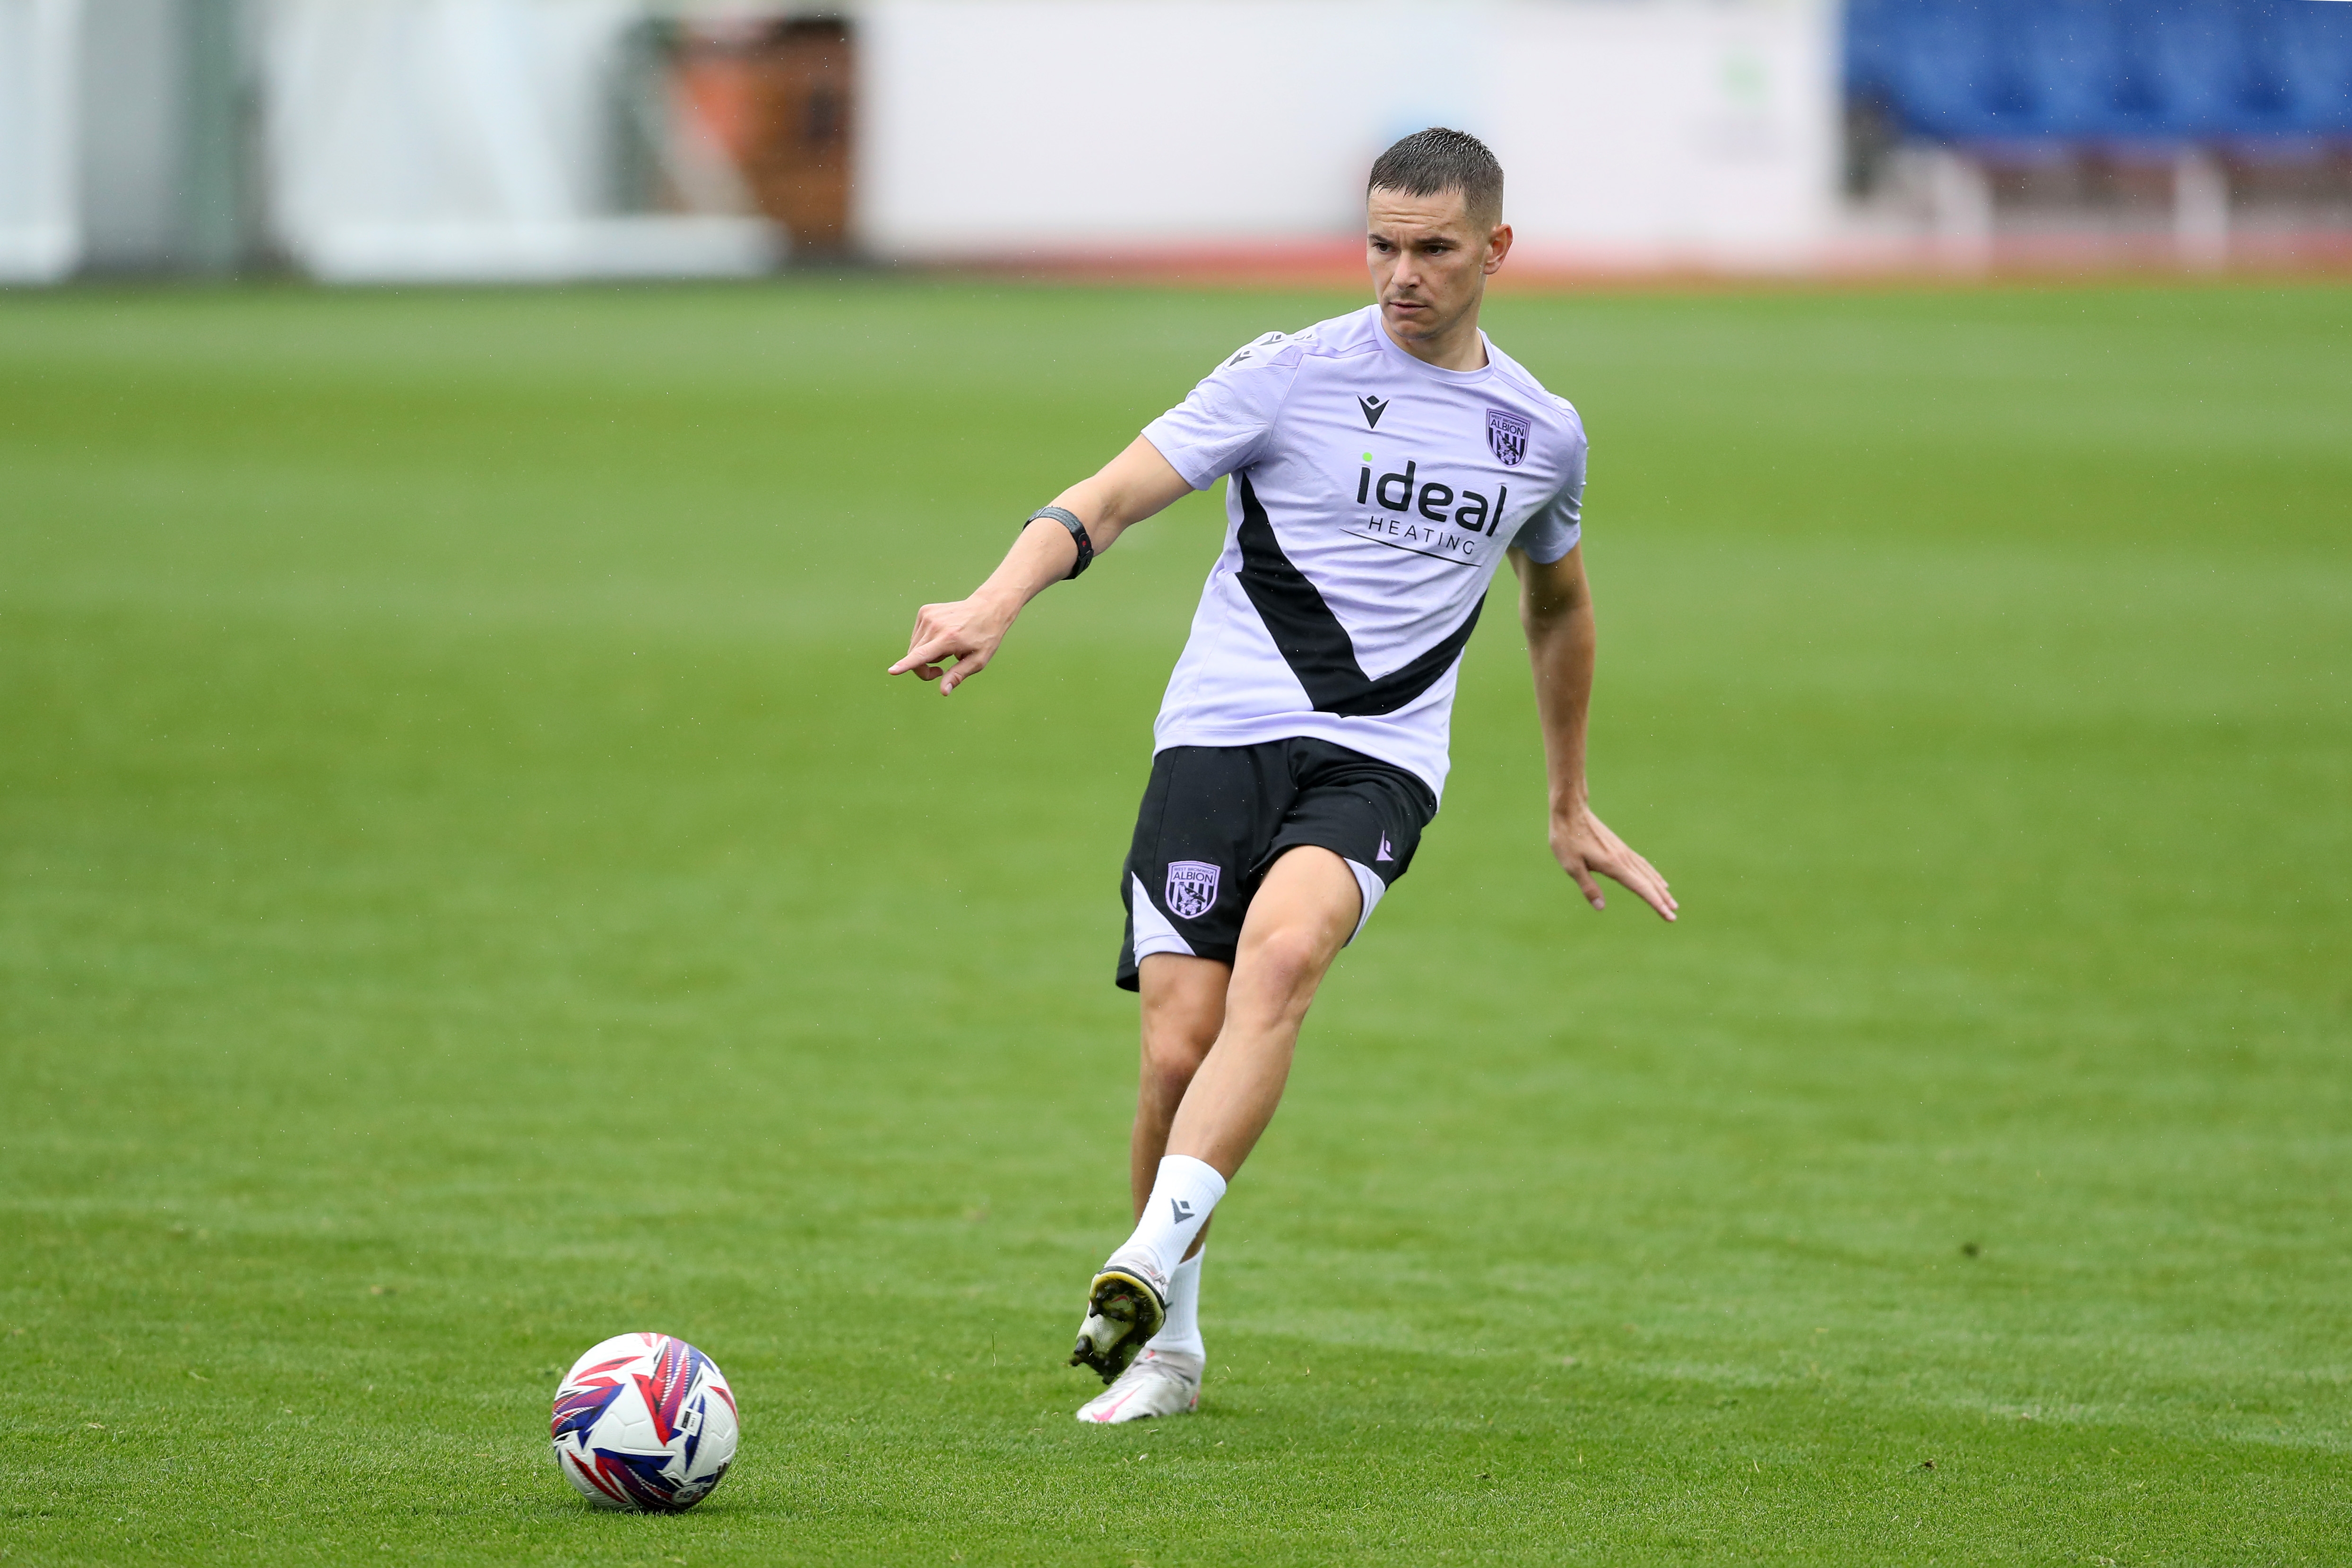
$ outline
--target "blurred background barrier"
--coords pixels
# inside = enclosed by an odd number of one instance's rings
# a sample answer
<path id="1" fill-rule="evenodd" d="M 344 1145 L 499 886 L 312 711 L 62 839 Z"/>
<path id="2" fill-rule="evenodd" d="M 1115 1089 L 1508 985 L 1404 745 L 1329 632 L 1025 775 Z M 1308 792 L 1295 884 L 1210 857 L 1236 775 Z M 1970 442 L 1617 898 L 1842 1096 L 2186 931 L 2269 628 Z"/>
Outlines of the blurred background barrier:
<path id="1" fill-rule="evenodd" d="M 744 275 L 797 258 L 1053 267 L 1287 267 L 1330 277 L 1353 267 L 1353 194 L 1368 161 L 1395 135 L 1435 122 L 1486 137 L 1509 166 L 1522 272 L 1986 266 L 2011 256 L 2218 267 L 2237 260 L 2352 260 L 2352 6 L 2338 0 L 879 0 L 709 7 L 633 0 L 0 0 L 0 277 L 293 267 L 327 280 Z"/>
<path id="2" fill-rule="evenodd" d="M 1511 173 L 1510 214 L 1531 260 L 1633 265 L 1770 265 L 1801 260 L 1825 238 L 1833 213 L 1836 159 L 1834 8 L 1817 0 L 1636 0 L 1636 4 L 1408 0 L 1374 6 L 1303 0 L 1239 6 L 1211 0 L 887 0 L 863 9 L 862 84 L 870 94 L 857 209 L 864 241 L 885 256 L 985 258 L 1024 249 L 1081 254 L 1322 243 L 1360 268 L 1359 204 L 1365 169 L 1396 137 L 1430 124 L 1453 124 L 1488 139 Z"/>
<path id="3" fill-rule="evenodd" d="M 262 74 L 268 185 L 274 237 L 298 264 L 325 279 L 553 278 L 596 276 L 699 276 L 761 273 L 775 264 L 778 242 L 728 161 L 694 118 L 666 100 L 640 9 L 629 0 L 268 0 Z"/>
<path id="4" fill-rule="evenodd" d="M 0 0 L 0 281 L 48 281 L 69 274 L 80 258 L 80 238 L 75 187 L 73 125 L 79 115 L 74 89 L 74 0 Z"/>

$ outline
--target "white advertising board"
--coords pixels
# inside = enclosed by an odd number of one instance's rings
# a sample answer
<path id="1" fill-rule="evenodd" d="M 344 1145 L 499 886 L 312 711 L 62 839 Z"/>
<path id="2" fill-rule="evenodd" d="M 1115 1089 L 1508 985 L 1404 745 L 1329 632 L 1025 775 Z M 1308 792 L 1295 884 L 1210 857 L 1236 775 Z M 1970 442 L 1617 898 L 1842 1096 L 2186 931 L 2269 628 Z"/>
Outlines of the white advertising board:
<path id="1" fill-rule="evenodd" d="M 68 276 L 81 258 L 81 231 L 78 197 L 78 27 L 80 9 L 76 0 L 0 0 L 0 282 L 48 282 Z"/>
<path id="2" fill-rule="evenodd" d="M 1837 152 L 1834 11 L 1825 0 L 871 0 L 850 10 L 860 26 L 861 107 L 857 229 L 875 252 L 908 258 L 1337 237 L 1353 229 L 1363 174 L 1379 150 L 1406 131 L 1442 122 L 1483 136 L 1506 164 L 1510 221 L 1538 257 L 1637 265 L 1797 260 L 1824 240 L 1833 219 Z"/>

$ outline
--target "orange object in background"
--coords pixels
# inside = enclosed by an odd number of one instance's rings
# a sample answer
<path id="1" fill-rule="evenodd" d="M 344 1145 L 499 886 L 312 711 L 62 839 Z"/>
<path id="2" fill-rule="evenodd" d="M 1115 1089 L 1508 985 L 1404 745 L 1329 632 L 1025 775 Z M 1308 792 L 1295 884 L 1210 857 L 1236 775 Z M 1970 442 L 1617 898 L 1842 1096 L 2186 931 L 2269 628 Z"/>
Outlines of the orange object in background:
<path id="1" fill-rule="evenodd" d="M 744 167 L 750 152 L 755 120 L 752 106 L 753 87 L 749 61 L 743 50 L 726 42 L 690 35 L 680 48 L 674 68 L 677 87 L 683 104 L 740 170 Z"/>
<path id="2" fill-rule="evenodd" d="M 846 21 L 806 17 L 745 28 L 702 28 L 688 33 L 675 63 L 679 94 L 738 169 L 761 211 L 785 225 L 796 256 L 839 256 L 850 251 L 849 208 L 855 90 L 854 44 Z"/>

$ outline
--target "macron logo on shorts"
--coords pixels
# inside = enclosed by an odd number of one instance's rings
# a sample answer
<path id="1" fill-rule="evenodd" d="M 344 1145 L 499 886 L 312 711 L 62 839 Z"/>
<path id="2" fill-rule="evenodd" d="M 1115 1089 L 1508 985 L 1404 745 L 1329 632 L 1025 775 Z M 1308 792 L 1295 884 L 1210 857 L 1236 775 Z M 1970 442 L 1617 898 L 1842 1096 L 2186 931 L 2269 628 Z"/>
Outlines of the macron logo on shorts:
<path id="1" fill-rule="evenodd" d="M 1222 869 L 1214 863 L 1193 861 L 1176 861 L 1170 863 L 1163 901 L 1170 913 L 1179 919 L 1197 919 L 1215 904 Z"/>
<path id="2" fill-rule="evenodd" d="M 1381 837 L 1378 852 L 1375 858 L 1376 862 L 1395 861 L 1390 840 L 1384 832 Z"/>

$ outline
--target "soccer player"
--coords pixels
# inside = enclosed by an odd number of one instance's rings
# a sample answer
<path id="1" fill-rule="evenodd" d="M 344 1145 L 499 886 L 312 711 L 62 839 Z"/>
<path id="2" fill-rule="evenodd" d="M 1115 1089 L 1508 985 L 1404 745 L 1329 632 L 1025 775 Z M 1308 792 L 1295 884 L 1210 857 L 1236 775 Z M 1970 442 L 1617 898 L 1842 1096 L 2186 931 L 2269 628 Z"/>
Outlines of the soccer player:
<path id="1" fill-rule="evenodd" d="M 1579 543 L 1587 443 L 1578 413 L 1490 343 L 1477 325 L 1485 287 L 1510 251 L 1500 165 L 1476 138 L 1439 127 L 1407 136 L 1377 159 L 1367 184 L 1367 251 L 1375 304 L 1291 334 L 1270 332 L 1240 348 L 1106 466 L 1034 515 L 998 569 L 967 600 L 922 607 L 906 655 L 890 668 L 952 689 L 985 668 L 1025 603 L 1055 581 L 1077 576 L 1128 528 L 1224 476 L 1228 528 L 1156 722 L 1154 761 L 1120 883 L 1128 918 L 1116 983 L 1141 994 L 1141 1071 L 1129 1166 L 1137 1227 L 1094 1277 L 1072 1360 L 1109 1385 L 1078 1417 L 1110 1424 L 1196 1409 L 1206 1361 L 1198 1319 L 1202 1244 L 1213 1211 L 1275 1114 L 1303 1019 L 1327 970 L 1409 864 L 1444 786 L 1457 667 L 1497 565 L 1507 557 L 1517 574 L 1549 770 L 1550 852 L 1597 911 L 1609 876 L 1671 921 L 1677 910 L 1665 881 L 1594 815 L 1586 798 L 1586 720 L 1595 653 L 1594 618 Z"/>

